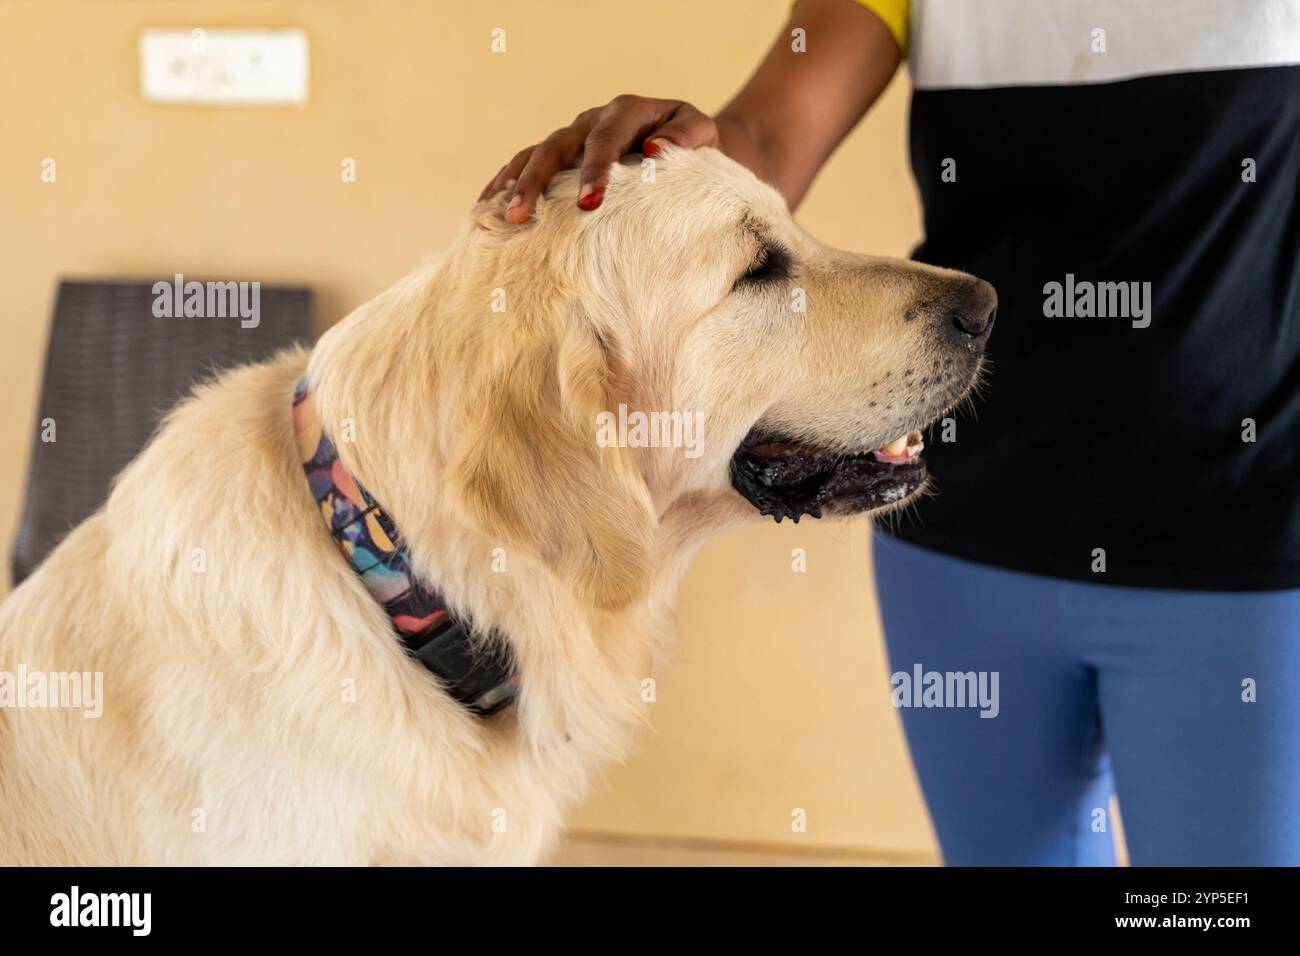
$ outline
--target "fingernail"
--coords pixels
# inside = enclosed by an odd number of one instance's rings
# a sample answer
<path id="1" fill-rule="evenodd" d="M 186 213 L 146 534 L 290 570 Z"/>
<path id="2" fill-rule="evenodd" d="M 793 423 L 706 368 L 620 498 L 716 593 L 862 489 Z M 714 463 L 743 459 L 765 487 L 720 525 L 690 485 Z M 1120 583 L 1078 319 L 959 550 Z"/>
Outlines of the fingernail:
<path id="1" fill-rule="evenodd" d="M 580 191 L 577 204 L 582 210 L 589 211 L 596 209 L 601 204 L 604 192 L 604 187 L 594 187 L 590 184 L 585 184 Z"/>
<path id="2" fill-rule="evenodd" d="M 657 156 L 662 150 L 663 146 L 661 141 L 652 139 L 646 141 L 643 145 L 642 151 L 644 156 L 653 157 Z"/>
<path id="3" fill-rule="evenodd" d="M 522 203 L 521 196 L 515 195 L 508 204 L 504 212 L 504 218 L 509 219 L 512 212 L 519 208 Z"/>

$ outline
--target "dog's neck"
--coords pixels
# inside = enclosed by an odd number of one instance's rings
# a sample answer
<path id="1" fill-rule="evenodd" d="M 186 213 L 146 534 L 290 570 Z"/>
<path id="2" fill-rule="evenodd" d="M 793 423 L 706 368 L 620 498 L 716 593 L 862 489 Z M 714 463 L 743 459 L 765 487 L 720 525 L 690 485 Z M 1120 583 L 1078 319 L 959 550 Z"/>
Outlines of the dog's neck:
<path id="1" fill-rule="evenodd" d="M 449 694 L 476 715 L 487 716 L 514 702 L 520 680 L 504 638 L 475 639 L 469 623 L 453 616 L 438 591 L 416 575 L 400 534 L 389 516 L 340 460 L 333 439 L 326 433 L 315 410 L 306 377 L 295 389 L 292 414 L 297 446 L 310 490 L 344 558 L 357 573 L 369 593 L 382 606 L 404 648 L 440 679 Z"/>
<path id="2" fill-rule="evenodd" d="M 500 324 L 488 326 L 474 311 L 476 300 L 465 287 L 484 263 L 471 267 L 456 251 L 398 284 L 330 329 L 316 345 L 309 367 L 316 409 L 330 430 L 352 429 L 356 440 L 337 447 L 343 462 L 396 519 L 419 577 L 436 582 L 442 594 L 481 628 L 509 635 L 523 687 L 515 713 L 519 732 L 550 759 L 575 759 L 582 753 L 614 758 L 626 744 L 621 731 L 644 719 L 645 685 L 665 651 L 679 582 L 696 548 L 723 527 L 753 521 L 709 495 L 689 496 L 661 508 L 651 533 L 651 578 L 643 594 L 621 608 L 601 608 L 583 595 L 536 549 L 511 542 L 483 524 L 459 493 L 454 467 L 479 408 L 502 386 L 488 362 L 508 335 Z M 576 493 L 569 485 L 555 484 L 543 493 L 550 499 Z M 532 500 L 532 491 L 508 486 L 502 489 Z M 478 436 L 501 440 L 500 434 L 479 429 Z M 400 340 L 404 348 L 381 347 Z"/>

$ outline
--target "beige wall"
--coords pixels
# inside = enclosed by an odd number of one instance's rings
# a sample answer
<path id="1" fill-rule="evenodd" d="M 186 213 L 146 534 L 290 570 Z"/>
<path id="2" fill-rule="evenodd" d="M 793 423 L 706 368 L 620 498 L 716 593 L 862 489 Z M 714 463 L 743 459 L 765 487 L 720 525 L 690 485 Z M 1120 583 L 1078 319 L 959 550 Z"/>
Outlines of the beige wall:
<path id="1" fill-rule="evenodd" d="M 3 263 L 0 368 L 6 399 L 0 413 L 0 542 L 10 546 L 32 437 L 48 319 L 58 276 L 157 276 L 176 272 L 310 283 L 318 289 L 321 324 L 330 324 L 448 242 L 479 189 L 510 154 L 585 108 L 625 91 L 686 97 L 707 110 L 722 105 L 784 21 L 787 0 L 496 0 L 444 2 L 0 0 L 0 19 L 9 42 L 0 63 L 0 258 Z M 660 680 L 654 732 L 630 764 L 612 771 L 574 823 L 587 831 L 873 850 L 926 860 L 935 852 L 888 692 L 863 524 L 804 524 L 758 527 L 719 540 L 703 551 L 683 591 L 678 661 Z M 311 104 L 305 109 L 226 109 L 148 106 L 139 97 L 137 38 L 142 27 L 301 26 L 311 43 Z M 915 196 L 905 163 L 906 90 L 901 79 L 828 165 L 798 216 L 802 223 L 827 242 L 860 251 L 902 255 L 920 231 Z M 338 173 L 344 157 L 357 160 L 358 182 L 344 185 Z M 490 53 L 489 30 L 507 29 L 507 53 Z M 808 573 L 791 572 L 791 548 L 807 551 Z M 807 834 L 791 833 L 792 809 L 808 811 Z M 58 183 L 41 183 L 41 161 L 57 160 Z"/>

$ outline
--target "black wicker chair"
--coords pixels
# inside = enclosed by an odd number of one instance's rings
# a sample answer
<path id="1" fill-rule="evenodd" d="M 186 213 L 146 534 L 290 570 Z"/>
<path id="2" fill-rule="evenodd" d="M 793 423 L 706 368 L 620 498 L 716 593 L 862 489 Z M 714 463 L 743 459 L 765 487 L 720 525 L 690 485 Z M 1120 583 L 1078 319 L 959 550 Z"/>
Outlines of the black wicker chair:
<path id="1" fill-rule="evenodd" d="M 311 289 L 260 287 L 260 320 L 256 327 L 242 328 L 239 318 L 156 318 L 153 313 L 154 296 L 152 282 L 102 282 L 62 281 L 59 288 L 49 339 L 43 386 L 26 495 L 13 553 L 13 585 L 24 579 L 67 532 L 103 505 L 112 478 L 139 453 L 165 412 L 198 381 L 218 370 L 262 359 L 295 342 L 312 342 Z M 57 440 L 43 441 L 41 423 L 53 419 Z"/>

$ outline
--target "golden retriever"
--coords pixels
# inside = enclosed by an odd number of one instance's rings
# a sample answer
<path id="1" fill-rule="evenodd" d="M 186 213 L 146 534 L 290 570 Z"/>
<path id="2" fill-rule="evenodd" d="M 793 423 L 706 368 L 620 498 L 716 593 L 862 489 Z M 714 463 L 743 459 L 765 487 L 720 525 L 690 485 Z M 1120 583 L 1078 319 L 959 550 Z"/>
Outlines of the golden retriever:
<path id="1" fill-rule="evenodd" d="M 223 374 L 175 408 L 143 453 L 118 478 L 104 508 L 72 532 L 0 609 L 0 675 L 9 675 L 9 705 L 0 709 L 0 864 L 527 864 L 545 854 L 598 764 L 621 755 L 643 712 L 640 693 L 668 635 L 676 587 L 698 545 L 721 530 L 762 517 L 853 515 L 906 502 L 926 481 L 917 430 L 963 398 L 978 375 L 995 300 L 990 286 L 962 273 L 828 249 L 797 228 L 779 195 L 719 152 L 703 148 L 615 165 L 604 206 L 588 214 L 575 209 L 576 174 L 560 175 L 528 226 L 505 224 L 502 194 L 480 204 L 451 251 L 358 309 L 306 350 Z M 336 435 L 339 459 L 390 515 L 418 571 L 485 640 L 504 642 L 520 680 L 516 700 L 488 717 L 472 712 L 403 649 L 389 618 L 338 551 L 307 485 L 290 415 L 296 384 L 305 375 L 321 428 Z M 103 677 L 102 714 L 66 707 L 13 705 L 19 673 Z"/>

